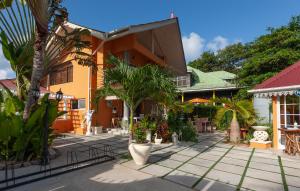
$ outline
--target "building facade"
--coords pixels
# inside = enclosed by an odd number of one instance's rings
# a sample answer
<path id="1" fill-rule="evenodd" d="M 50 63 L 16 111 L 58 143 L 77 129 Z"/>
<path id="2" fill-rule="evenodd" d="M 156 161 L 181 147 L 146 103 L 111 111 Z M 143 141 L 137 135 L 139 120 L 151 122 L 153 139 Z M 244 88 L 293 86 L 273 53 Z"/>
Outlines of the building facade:
<path id="1" fill-rule="evenodd" d="M 281 129 L 297 128 L 298 130 L 300 127 L 300 79 L 300 62 L 298 62 L 285 69 L 273 77 L 265 81 L 258 85 L 252 90 L 248 91 L 254 94 L 254 97 L 265 98 L 272 100 L 272 113 L 273 117 L 272 121 L 273 129 L 273 144 L 276 149 L 284 149 L 285 141 Z"/>
<path id="2" fill-rule="evenodd" d="M 69 23 L 64 25 L 71 30 L 77 28 L 84 28 L 90 30 L 90 35 L 82 38 L 91 42 L 93 48 L 84 50 L 85 52 L 93 55 L 97 68 L 89 67 L 85 67 L 73 61 L 66 64 L 58 64 L 46 78 L 46 83 L 47 89 L 51 92 L 55 92 L 60 89 L 64 94 L 73 96 L 73 99 L 65 99 L 60 105 L 69 112 L 67 119 L 62 119 L 58 120 L 60 125 L 56 125 L 56 128 L 67 121 L 71 121 L 74 131 L 79 134 L 85 134 L 85 128 L 81 128 L 81 125 L 87 112 L 92 110 L 94 111 L 92 123 L 93 126 L 101 126 L 105 128 L 113 127 L 112 120 L 114 117 L 121 118 L 128 121 L 128 110 L 127 105 L 117 98 L 113 96 L 109 96 L 102 100 L 96 105 L 94 101 L 95 91 L 104 85 L 104 72 L 107 65 L 107 59 L 111 54 L 125 61 L 136 68 L 148 64 L 154 64 L 167 69 L 177 75 L 186 75 L 186 67 L 179 25 L 178 18 L 172 18 L 166 20 L 138 25 L 134 25 L 126 27 L 109 32 L 104 32 Z M 152 110 L 152 108 L 148 108 L 148 104 L 144 103 L 138 108 L 141 115 Z"/>

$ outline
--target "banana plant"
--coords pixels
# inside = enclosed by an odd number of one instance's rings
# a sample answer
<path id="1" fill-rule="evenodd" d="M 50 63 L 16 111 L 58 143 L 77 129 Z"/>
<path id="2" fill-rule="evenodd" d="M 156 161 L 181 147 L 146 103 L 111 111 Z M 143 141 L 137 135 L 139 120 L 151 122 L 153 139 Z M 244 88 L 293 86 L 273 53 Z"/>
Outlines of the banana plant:
<path id="1" fill-rule="evenodd" d="M 1 90 L 0 99 L 1 103 L 0 112 L 0 155 L 8 159 L 22 161 L 29 160 L 33 157 L 40 157 L 42 150 L 42 137 L 41 137 L 45 122 L 47 120 L 50 127 L 56 118 L 66 113 L 64 112 L 59 112 L 57 108 L 57 102 L 54 100 L 48 100 L 50 94 L 45 94 L 38 104 L 33 107 L 29 117 L 25 123 L 23 122 L 22 113 L 24 108 L 24 104 L 17 96 L 12 93 L 6 88 L 4 86 L 4 90 Z M 49 137 L 48 142 L 50 146 L 53 139 L 53 137 L 51 134 L 53 130 L 49 127 Z M 46 109 L 48 109 L 48 117 L 46 120 L 45 117 Z"/>

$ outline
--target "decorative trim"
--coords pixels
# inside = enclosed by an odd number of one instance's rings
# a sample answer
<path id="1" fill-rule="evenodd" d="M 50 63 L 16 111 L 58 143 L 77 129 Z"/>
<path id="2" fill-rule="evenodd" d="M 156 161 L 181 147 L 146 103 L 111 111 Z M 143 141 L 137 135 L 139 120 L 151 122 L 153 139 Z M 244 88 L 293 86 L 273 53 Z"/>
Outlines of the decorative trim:
<path id="1" fill-rule="evenodd" d="M 270 92 L 254 93 L 254 97 L 261 98 L 269 98 L 275 96 L 284 96 L 291 95 L 295 95 L 295 92 L 298 90 L 289 90 L 287 91 L 280 91 Z"/>

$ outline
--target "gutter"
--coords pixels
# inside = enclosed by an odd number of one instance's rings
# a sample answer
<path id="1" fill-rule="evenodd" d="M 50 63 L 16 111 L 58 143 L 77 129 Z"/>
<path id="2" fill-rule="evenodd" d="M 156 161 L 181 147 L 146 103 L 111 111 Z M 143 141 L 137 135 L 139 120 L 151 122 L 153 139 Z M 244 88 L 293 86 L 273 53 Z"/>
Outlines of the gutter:
<path id="1" fill-rule="evenodd" d="M 300 89 L 300 85 L 295 85 L 291 86 L 287 86 L 277 87 L 272 88 L 258 89 L 249 90 L 248 92 L 251 93 L 262 93 L 266 92 L 279 91 L 294 90 Z"/>

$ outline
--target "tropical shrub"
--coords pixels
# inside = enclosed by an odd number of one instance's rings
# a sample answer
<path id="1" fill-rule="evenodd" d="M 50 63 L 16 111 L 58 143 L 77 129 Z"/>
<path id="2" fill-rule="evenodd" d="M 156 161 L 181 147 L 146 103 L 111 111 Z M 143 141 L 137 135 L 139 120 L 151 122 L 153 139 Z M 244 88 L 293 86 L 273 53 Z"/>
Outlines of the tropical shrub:
<path id="1" fill-rule="evenodd" d="M 170 141 L 171 135 L 171 134 L 168 124 L 166 120 L 163 120 L 159 122 L 158 125 L 156 133 L 157 133 L 158 137 L 158 138 L 162 138 L 162 142 L 166 142 Z"/>
<path id="2" fill-rule="evenodd" d="M 34 158 L 38 158 L 41 156 L 43 143 L 42 133 L 44 128 L 45 120 L 48 120 L 49 126 L 51 126 L 55 119 L 59 116 L 64 114 L 66 112 L 59 112 L 57 109 L 57 105 L 56 101 L 48 100 L 49 94 L 45 94 L 38 104 L 33 107 L 29 117 L 25 122 L 23 121 L 22 114 L 24 108 L 24 104 L 17 96 L 13 94 L 7 89 L 0 91 L 2 97 L 0 105 L 0 151 L 0 157 L 8 160 L 12 160 L 21 161 L 30 160 Z M 49 127 L 49 135 L 48 143 L 50 146 L 54 137 L 52 133 L 52 129 Z M 46 109 L 48 106 L 48 118 L 46 119 L 45 116 Z"/>
<path id="3" fill-rule="evenodd" d="M 208 117 L 210 121 L 211 120 L 214 119 L 215 116 L 217 112 L 217 106 L 211 105 L 198 105 L 194 106 L 194 109 L 191 115 L 193 116 L 202 117 Z"/>
<path id="4" fill-rule="evenodd" d="M 245 127 L 249 127 L 255 123 L 256 121 L 256 114 L 251 101 L 247 100 L 240 100 L 225 98 L 220 98 L 215 100 L 216 102 L 221 103 L 225 106 L 224 107 L 220 107 L 218 110 L 214 120 L 217 125 L 217 127 L 223 127 L 225 126 L 221 123 L 227 122 L 224 124 L 229 126 L 226 127 L 228 128 L 230 127 L 230 141 L 236 143 L 240 142 L 240 128 L 241 126 Z M 230 121 L 230 125 L 228 125 L 229 120 Z"/>
<path id="5" fill-rule="evenodd" d="M 182 133 L 182 140 L 185 141 L 189 141 L 196 142 L 198 141 L 197 137 L 197 133 L 195 128 L 189 123 L 186 123 L 188 124 L 181 129 Z"/>
<path id="6" fill-rule="evenodd" d="M 105 71 L 105 81 L 104 86 L 96 91 L 96 96 L 95 100 L 96 104 L 101 99 L 107 96 L 116 96 L 126 103 L 130 109 L 129 126 L 129 130 L 131 131 L 134 123 L 133 118 L 136 109 L 144 100 L 149 99 L 160 103 L 165 104 L 173 103 L 177 95 L 175 86 L 168 73 L 157 66 L 149 64 L 141 67 L 134 67 L 124 61 L 117 58 L 111 55 L 108 61 L 110 65 Z M 129 142 L 131 142 L 131 133 L 130 135 Z"/>
<path id="7" fill-rule="evenodd" d="M 144 128 L 146 127 L 140 126 L 138 123 L 134 125 L 133 128 L 133 137 L 136 143 L 137 143 L 141 144 L 146 142 L 146 130 L 148 129 Z"/>

